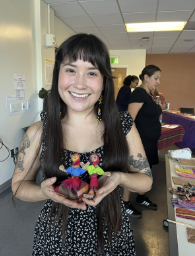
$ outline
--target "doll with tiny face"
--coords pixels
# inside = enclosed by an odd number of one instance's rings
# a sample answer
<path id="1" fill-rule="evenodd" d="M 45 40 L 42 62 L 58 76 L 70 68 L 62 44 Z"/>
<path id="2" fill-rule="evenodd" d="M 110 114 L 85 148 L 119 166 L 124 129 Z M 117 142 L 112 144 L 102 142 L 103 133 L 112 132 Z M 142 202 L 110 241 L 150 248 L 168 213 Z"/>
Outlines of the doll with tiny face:
<path id="1" fill-rule="evenodd" d="M 103 169 L 100 168 L 98 164 L 99 164 L 100 160 L 99 159 L 99 155 L 95 153 L 92 153 L 89 158 L 89 162 L 87 163 L 85 167 L 83 163 L 81 163 L 81 166 L 84 168 L 87 168 L 87 170 L 90 176 L 90 188 L 88 193 L 83 195 L 85 198 L 92 199 L 96 196 L 100 196 L 98 194 L 99 185 L 98 180 L 98 175 L 104 175 L 109 176 L 112 174 L 109 172 L 104 172 Z"/>
<path id="2" fill-rule="evenodd" d="M 81 168 L 80 165 L 80 155 L 76 153 L 71 156 L 72 163 L 73 161 L 73 165 L 66 170 L 62 164 L 59 168 L 59 169 L 64 172 L 70 174 L 71 174 L 71 178 L 66 179 L 63 181 L 62 181 L 61 185 L 55 188 L 55 190 L 59 195 L 63 196 L 68 199 L 78 202 L 80 202 L 82 199 L 83 195 L 89 191 L 89 184 L 88 184 L 79 178 L 79 176 L 83 174 L 86 170 Z"/>

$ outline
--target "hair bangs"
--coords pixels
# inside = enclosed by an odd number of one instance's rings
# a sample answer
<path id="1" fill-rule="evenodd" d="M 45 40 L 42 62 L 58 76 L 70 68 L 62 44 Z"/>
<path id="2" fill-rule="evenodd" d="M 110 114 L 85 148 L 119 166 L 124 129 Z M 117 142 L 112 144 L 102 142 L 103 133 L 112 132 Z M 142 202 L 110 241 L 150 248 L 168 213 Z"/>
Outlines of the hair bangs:
<path id="1" fill-rule="evenodd" d="M 110 59 L 107 50 L 106 46 L 95 36 L 90 34 L 91 35 L 85 34 L 80 34 L 80 36 L 77 35 L 77 36 L 68 43 L 66 47 L 66 51 L 64 51 L 64 54 L 62 62 L 64 62 L 68 60 L 70 63 L 77 61 L 78 59 L 89 62 L 94 66 L 99 69 L 100 73 L 104 76 L 107 77 L 112 78 L 110 62 Z"/>

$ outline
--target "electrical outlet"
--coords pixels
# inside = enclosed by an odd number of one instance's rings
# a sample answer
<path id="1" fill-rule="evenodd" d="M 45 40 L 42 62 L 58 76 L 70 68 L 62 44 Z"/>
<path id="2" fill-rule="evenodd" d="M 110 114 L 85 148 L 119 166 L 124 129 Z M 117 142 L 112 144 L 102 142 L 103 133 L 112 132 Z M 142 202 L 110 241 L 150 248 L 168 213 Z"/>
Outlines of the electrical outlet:
<path id="1" fill-rule="evenodd" d="M 14 158 L 15 154 L 14 156 L 14 149 L 12 149 L 11 152 L 11 158 Z"/>

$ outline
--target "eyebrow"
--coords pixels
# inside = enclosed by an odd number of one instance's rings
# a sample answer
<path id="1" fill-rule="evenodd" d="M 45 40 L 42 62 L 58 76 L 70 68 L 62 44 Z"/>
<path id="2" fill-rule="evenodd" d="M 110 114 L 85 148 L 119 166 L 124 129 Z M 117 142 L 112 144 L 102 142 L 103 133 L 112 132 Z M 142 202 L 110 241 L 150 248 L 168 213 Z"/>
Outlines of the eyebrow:
<path id="1" fill-rule="evenodd" d="M 66 65 L 71 66 L 75 68 L 77 67 L 77 66 L 70 63 L 65 63 L 67 64 L 63 64 L 63 66 L 68 66 Z M 98 68 L 94 67 L 90 67 L 87 69 L 92 70 L 100 70 Z"/>

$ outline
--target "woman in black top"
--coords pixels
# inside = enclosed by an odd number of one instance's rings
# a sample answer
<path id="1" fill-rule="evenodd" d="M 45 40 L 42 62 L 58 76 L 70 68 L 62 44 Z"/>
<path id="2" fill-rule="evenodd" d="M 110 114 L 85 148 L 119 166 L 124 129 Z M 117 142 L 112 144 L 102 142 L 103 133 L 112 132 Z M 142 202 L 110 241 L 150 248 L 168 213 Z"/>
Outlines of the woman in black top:
<path id="1" fill-rule="evenodd" d="M 126 77 L 123 82 L 123 85 L 120 89 L 118 93 L 116 101 L 118 108 L 119 112 L 123 111 L 127 111 L 130 98 L 131 92 L 131 88 L 135 88 L 138 84 L 139 80 L 138 77 L 133 75 L 133 76 L 130 75 Z"/>
<path id="2" fill-rule="evenodd" d="M 150 167 L 159 163 L 158 156 L 158 141 L 160 137 L 161 133 L 161 125 L 159 121 L 159 118 L 162 112 L 161 108 L 155 98 L 151 93 L 151 91 L 155 90 L 160 83 L 161 71 L 159 68 L 153 65 L 149 65 L 144 68 L 141 75 L 139 76 L 142 81 L 141 86 L 136 88 L 133 92 L 130 99 L 129 103 L 128 110 L 134 120 L 142 141 L 146 154 Z M 124 192 L 123 198 L 126 202 L 126 206 L 127 212 L 131 213 L 135 217 L 140 217 L 140 213 L 135 208 L 131 206 L 129 202 L 130 194 L 129 192 Z M 144 195 L 138 195 L 136 199 L 137 202 L 140 203 L 150 209 L 157 210 L 157 205 L 153 203 Z M 139 172 L 139 166 L 137 166 L 138 170 Z"/>

